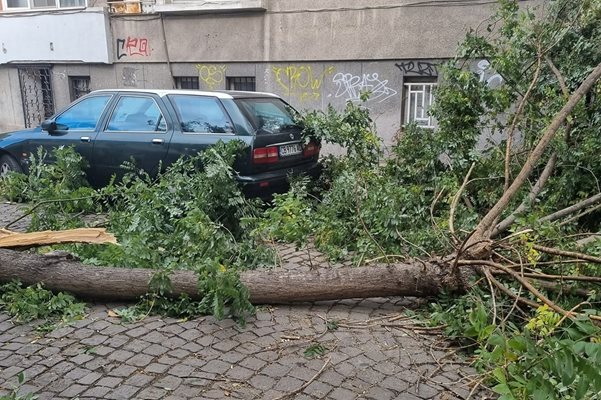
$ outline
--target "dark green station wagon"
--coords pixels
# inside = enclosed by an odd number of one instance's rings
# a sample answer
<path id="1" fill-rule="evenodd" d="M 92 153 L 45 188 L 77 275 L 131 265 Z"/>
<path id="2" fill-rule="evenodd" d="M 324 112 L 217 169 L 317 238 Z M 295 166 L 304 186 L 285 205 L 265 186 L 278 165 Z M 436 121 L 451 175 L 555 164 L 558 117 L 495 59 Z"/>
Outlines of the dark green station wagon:
<path id="1" fill-rule="evenodd" d="M 301 128 L 295 124 L 288 105 L 276 95 L 256 92 L 209 92 L 178 90 L 99 90 L 79 99 L 36 128 L 0 134 L 0 176 L 10 171 L 27 172 L 29 157 L 40 145 L 48 150 L 60 146 L 73 146 L 89 163 L 88 179 L 93 186 L 104 186 L 114 174 L 119 176 L 124 172 L 121 167 L 124 162 L 134 159 L 137 165 L 152 174 L 157 172 L 158 164 L 169 165 L 182 156 L 193 155 L 219 141 L 240 140 L 247 144 L 246 151 L 236 164 L 239 179 L 248 194 L 257 195 L 278 191 L 286 187 L 288 175 L 305 174 L 316 176 L 319 172 L 318 160 L 320 148 L 316 142 L 302 143 Z"/>

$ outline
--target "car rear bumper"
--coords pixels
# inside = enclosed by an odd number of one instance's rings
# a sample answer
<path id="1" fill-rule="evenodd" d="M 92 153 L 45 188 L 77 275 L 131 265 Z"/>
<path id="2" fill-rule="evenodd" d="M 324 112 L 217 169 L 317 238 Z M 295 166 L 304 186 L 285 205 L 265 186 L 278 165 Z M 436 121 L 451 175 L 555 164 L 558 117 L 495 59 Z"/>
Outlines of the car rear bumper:
<path id="1" fill-rule="evenodd" d="M 238 176 L 238 180 L 242 185 L 244 193 L 249 196 L 267 198 L 273 194 L 285 192 L 289 187 L 289 176 L 305 175 L 316 178 L 321 174 L 322 168 L 318 162 L 305 164 L 296 166 L 283 170 L 270 171 L 254 175 L 244 176 Z"/>

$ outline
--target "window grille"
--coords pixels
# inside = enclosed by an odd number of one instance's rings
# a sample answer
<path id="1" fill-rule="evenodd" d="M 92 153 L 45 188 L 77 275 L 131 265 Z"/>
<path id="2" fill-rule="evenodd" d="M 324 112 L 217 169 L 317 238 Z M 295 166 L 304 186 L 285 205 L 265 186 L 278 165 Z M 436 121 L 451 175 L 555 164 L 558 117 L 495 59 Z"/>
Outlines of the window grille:
<path id="1" fill-rule="evenodd" d="M 54 106 L 53 93 L 51 79 L 51 71 L 49 67 L 21 66 L 18 71 L 24 118 L 24 124 L 26 128 L 37 126 L 40 123 L 54 114 Z"/>
<path id="2" fill-rule="evenodd" d="M 226 86 L 228 90 L 251 91 L 256 91 L 256 82 L 255 77 L 226 77 Z"/>
<path id="3" fill-rule="evenodd" d="M 409 124 L 414 123 L 421 127 L 428 128 L 433 128 L 437 125 L 435 119 L 429 115 L 429 110 L 433 103 L 435 89 L 437 85 L 436 83 L 405 83 L 405 109 L 404 124 Z"/>
<path id="4" fill-rule="evenodd" d="M 73 101 L 89 93 L 90 93 L 90 77 L 86 76 L 69 76 L 69 83 L 70 95 L 71 101 Z"/>
<path id="5" fill-rule="evenodd" d="M 179 89 L 189 89 L 196 90 L 200 89 L 199 81 L 199 77 L 175 77 L 176 88 Z"/>

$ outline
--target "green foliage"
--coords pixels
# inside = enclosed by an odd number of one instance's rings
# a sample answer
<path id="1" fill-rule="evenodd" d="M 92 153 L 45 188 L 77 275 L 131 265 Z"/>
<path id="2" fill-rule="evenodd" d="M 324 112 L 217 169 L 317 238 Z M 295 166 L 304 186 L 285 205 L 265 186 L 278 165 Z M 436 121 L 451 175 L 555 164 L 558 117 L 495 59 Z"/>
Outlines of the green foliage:
<path id="1" fill-rule="evenodd" d="M 326 353 L 328 349 L 323 345 L 318 343 L 314 343 L 311 345 L 306 349 L 305 349 L 303 353 L 306 358 L 316 358 L 320 357 Z"/>
<path id="2" fill-rule="evenodd" d="M 309 181 L 305 177 L 292 183 L 290 190 L 284 194 L 274 194 L 273 206 L 265 210 L 263 217 L 259 222 L 257 228 L 257 233 L 259 233 L 268 240 L 277 240 L 296 244 L 299 248 L 305 245 L 313 228 L 312 216 L 314 208 L 313 201 L 310 197 L 307 186 Z"/>
<path id="3" fill-rule="evenodd" d="M 183 314 L 196 313 L 212 313 L 221 319 L 226 313 L 226 307 L 234 315 L 242 316 L 252 310 L 246 289 L 239 283 L 239 270 L 256 267 L 271 255 L 252 233 L 251 221 L 256 214 L 258 203 L 245 198 L 236 182 L 232 165 L 241 148 L 240 141 L 219 144 L 197 156 L 179 160 L 156 178 L 135 169 L 118 184 L 104 189 L 109 218 L 108 227 L 118 238 L 119 245 L 99 246 L 77 245 L 70 248 L 90 264 L 146 268 L 151 267 L 157 270 L 150 284 L 156 296 L 146 300 L 137 308 L 174 313 L 178 307 L 169 305 L 165 298 L 171 291 L 170 273 L 177 268 L 197 272 L 199 291 L 204 298 L 197 304 L 187 299 L 176 300 Z"/>
<path id="4" fill-rule="evenodd" d="M 74 297 L 68 294 L 61 292 L 54 294 L 50 291 L 46 289 L 40 284 L 24 287 L 17 281 L 0 285 L 0 308 L 10 315 L 17 322 L 29 322 L 34 320 L 43 319 L 47 321 L 37 329 L 45 331 L 52 330 L 56 324 L 63 323 L 68 323 L 83 317 L 85 310 L 85 304 L 76 301 Z"/>
<path id="5" fill-rule="evenodd" d="M 306 135 L 325 142 L 338 144 L 346 149 L 348 157 L 348 161 L 353 163 L 356 167 L 368 167 L 378 163 L 381 156 L 381 141 L 375 130 L 367 108 L 348 101 L 344 112 L 339 112 L 329 104 L 326 111 L 314 111 L 306 113 L 298 121 L 303 128 Z"/>
<path id="6" fill-rule="evenodd" d="M 508 336 L 498 333 L 490 337 L 486 347 L 480 350 L 482 359 L 492 371 L 495 383 L 493 390 L 500 395 L 502 400 L 523 399 L 583 399 L 594 400 L 600 398 L 601 390 L 601 344 L 599 340 L 600 330 L 587 319 L 567 321 L 565 328 L 555 328 L 554 334 L 545 336 L 545 340 L 540 340 L 527 329 L 522 332 L 514 332 Z"/>
<path id="7" fill-rule="evenodd" d="M 446 324 L 445 333 L 463 344 L 467 343 L 474 355 L 476 367 L 488 377 L 488 382 L 503 400 L 517 400 L 536 399 L 555 400 L 582 399 L 593 400 L 598 399 L 601 392 L 601 330 L 587 318 L 565 321 L 563 326 L 558 326 L 560 318 L 543 305 L 524 328 L 512 323 L 497 325 L 489 311 L 492 306 L 490 297 L 477 290 L 458 298 L 443 296 L 438 302 L 431 305 L 431 314 L 427 317 L 433 325 Z M 499 312 L 508 311 L 511 307 L 510 302 L 503 302 L 497 305 Z"/>
<path id="8" fill-rule="evenodd" d="M 12 201 L 28 202 L 30 210 L 35 207 L 30 227 L 31 231 L 52 229 L 58 226 L 62 228 L 72 228 L 81 226 L 80 213 L 91 213 L 98 209 L 96 205 L 97 194 L 87 183 L 84 170 L 88 167 L 84 159 L 71 147 L 65 147 L 61 146 L 48 153 L 42 147 L 38 148 L 37 153 L 30 156 L 29 163 L 29 174 L 12 173 L 5 179 L 0 180 L 0 196 Z"/>
<path id="9" fill-rule="evenodd" d="M 38 398 L 38 397 L 31 393 L 29 393 L 22 395 L 19 394 L 20 388 L 25 382 L 25 376 L 23 372 L 20 372 L 17 376 L 18 382 L 18 386 L 14 387 L 12 391 L 9 394 L 0 396 L 0 400 L 34 400 Z"/>
<path id="10" fill-rule="evenodd" d="M 72 148 L 59 148 L 53 151 L 54 163 L 48 163 L 48 154 L 41 150 L 32 158 L 30 175 L 20 180 L 26 183 L 23 187 L 10 186 L 16 181 L 5 182 L 5 188 L 26 194 L 20 199 L 34 202 L 47 199 L 45 205 L 34 209 L 32 229 L 62 229 L 83 225 L 81 214 L 99 210 L 105 213 L 107 229 L 117 237 L 119 245 L 90 245 L 82 244 L 55 246 L 73 253 L 85 263 L 93 265 L 145 268 L 152 268 L 156 270 L 150 283 L 152 293 L 131 310 L 124 313 L 124 319 L 132 319 L 155 312 L 187 317 L 200 314 L 211 313 L 221 318 L 229 314 L 242 317 L 252 311 L 247 290 L 239 281 L 239 271 L 256 267 L 271 258 L 271 253 L 263 244 L 255 233 L 254 220 L 259 211 L 260 201 L 246 199 L 238 186 L 232 166 L 243 145 L 239 142 L 220 143 L 199 155 L 179 160 L 154 178 L 129 163 L 129 173 L 118 183 L 114 183 L 96 192 L 85 184 L 84 162 Z M 191 270 L 197 274 L 199 292 L 203 296 L 199 302 L 186 298 L 172 299 L 170 274 L 177 269 Z"/>
<path id="11" fill-rule="evenodd" d="M 440 144 L 431 131 L 409 126 L 391 149 L 390 157 L 382 158 L 382 149 L 367 109 L 349 102 L 344 111 L 336 112 L 331 106 L 327 112 L 314 112 L 304 115 L 305 134 L 346 148 L 346 155 L 338 158 L 330 157 L 324 163 L 324 173 L 321 179 L 322 191 L 316 199 L 309 195 L 306 185 L 298 185 L 284 195 L 277 196 L 272 207 L 265 212 L 259 224 L 264 237 L 291 242 L 301 246 L 312 236 L 317 247 L 335 259 L 352 255 L 359 263 L 371 257 L 385 257 L 390 254 L 417 255 L 422 256 L 450 250 L 445 224 L 448 219 L 448 209 L 440 208 L 431 209 L 431 205 L 443 190 L 448 194 L 439 202 L 449 204 L 451 197 L 447 187 L 458 188 L 463 177 L 457 175 L 439 160 Z M 462 210 L 457 213 L 458 226 L 468 228 L 476 221 L 477 213 Z"/>
<path id="12" fill-rule="evenodd" d="M 326 322 L 326 327 L 328 331 L 334 331 L 338 329 L 339 327 L 339 321 L 335 320 L 330 320 Z"/>

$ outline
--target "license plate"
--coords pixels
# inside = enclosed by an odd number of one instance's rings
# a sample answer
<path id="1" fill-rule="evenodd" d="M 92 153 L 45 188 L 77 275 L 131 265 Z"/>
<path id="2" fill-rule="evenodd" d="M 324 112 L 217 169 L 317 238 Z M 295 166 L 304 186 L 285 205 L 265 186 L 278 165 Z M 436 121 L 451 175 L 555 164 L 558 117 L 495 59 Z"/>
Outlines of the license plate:
<path id="1" fill-rule="evenodd" d="M 296 155 L 302 153 L 302 148 L 300 144 L 296 143 L 297 144 L 293 144 L 283 145 L 279 147 L 279 153 L 280 157 L 284 157 Z"/>

